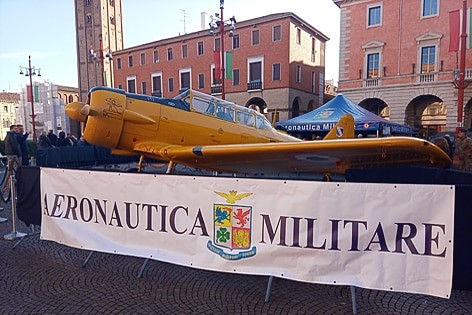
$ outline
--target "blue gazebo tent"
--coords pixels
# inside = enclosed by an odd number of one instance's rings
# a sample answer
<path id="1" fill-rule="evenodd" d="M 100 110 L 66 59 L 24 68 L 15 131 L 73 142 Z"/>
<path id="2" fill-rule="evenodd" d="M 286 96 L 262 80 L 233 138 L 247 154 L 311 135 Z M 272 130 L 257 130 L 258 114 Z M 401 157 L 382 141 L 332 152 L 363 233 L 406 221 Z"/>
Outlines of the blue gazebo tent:
<path id="1" fill-rule="evenodd" d="M 281 129 L 291 134 L 304 134 L 308 133 L 315 134 L 319 134 L 326 133 L 331 130 L 341 117 L 348 113 L 353 116 L 355 124 L 355 132 L 365 134 L 375 134 L 378 136 L 383 136 L 395 134 L 411 135 L 414 131 L 413 127 L 391 122 L 361 107 L 339 93 L 335 98 L 318 108 L 312 111 L 297 117 L 276 123 L 275 126 L 277 129 Z"/>

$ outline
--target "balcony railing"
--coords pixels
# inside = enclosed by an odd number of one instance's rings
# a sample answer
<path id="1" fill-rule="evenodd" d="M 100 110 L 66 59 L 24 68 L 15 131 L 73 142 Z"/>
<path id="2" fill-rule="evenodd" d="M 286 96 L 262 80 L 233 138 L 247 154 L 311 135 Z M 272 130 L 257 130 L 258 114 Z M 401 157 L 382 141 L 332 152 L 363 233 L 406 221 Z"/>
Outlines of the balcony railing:
<path id="1" fill-rule="evenodd" d="M 472 81 L 472 69 L 468 68 L 470 69 L 465 69 L 465 75 L 464 79 L 470 81 Z M 458 69 L 454 69 L 453 72 L 453 76 L 456 75 L 457 75 L 457 79 L 459 76 L 460 70 Z"/>
<path id="2" fill-rule="evenodd" d="M 466 69 L 465 72 L 465 79 L 468 80 L 472 80 L 472 69 Z"/>
<path id="3" fill-rule="evenodd" d="M 258 81 L 249 82 L 247 85 L 247 89 L 250 90 L 261 90 L 262 88 L 262 81 L 258 80 Z"/>
<path id="4" fill-rule="evenodd" d="M 368 78 L 364 80 L 364 87 L 375 87 L 380 86 L 381 79 L 379 78 Z"/>
<path id="5" fill-rule="evenodd" d="M 160 91 L 153 91 L 151 95 L 157 97 L 162 97 L 162 92 Z"/>
<path id="6" fill-rule="evenodd" d="M 433 72 L 431 73 L 425 73 L 419 74 L 419 82 L 422 83 L 429 83 L 437 81 L 437 73 Z"/>
<path id="7" fill-rule="evenodd" d="M 220 85 L 214 85 L 212 86 L 211 87 L 211 94 L 218 94 L 222 93 L 222 86 Z"/>

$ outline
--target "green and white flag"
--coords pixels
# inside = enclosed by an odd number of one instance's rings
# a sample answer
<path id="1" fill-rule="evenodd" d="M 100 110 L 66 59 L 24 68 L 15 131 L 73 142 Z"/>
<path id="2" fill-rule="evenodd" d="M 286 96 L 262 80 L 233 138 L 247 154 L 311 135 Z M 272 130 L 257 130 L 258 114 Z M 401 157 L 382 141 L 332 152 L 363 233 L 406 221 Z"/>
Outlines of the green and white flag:
<path id="1" fill-rule="evenodd" d="M 226 52 L 225 61 L 225 78 L 228 79 L 232 79 L 232 75 L 233 65 L 232 67 L 233 61 L 233 52 Z"/>

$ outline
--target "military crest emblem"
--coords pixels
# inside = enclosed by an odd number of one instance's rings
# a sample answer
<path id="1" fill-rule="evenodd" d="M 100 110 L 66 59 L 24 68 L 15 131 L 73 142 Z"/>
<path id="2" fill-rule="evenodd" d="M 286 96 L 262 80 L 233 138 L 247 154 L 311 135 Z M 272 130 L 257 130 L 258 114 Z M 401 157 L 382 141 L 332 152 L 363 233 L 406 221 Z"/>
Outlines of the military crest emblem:
<path id="1" fill-rule="evenodd" d="M 332 116 L 334 112 L 335 111 L 331 109 L 327 109 L 318 113 L 313 117 L 316 118 L 326 119 Z"/>
<path id="2" fill-rule="evenodd" d="M 225 199 L 227 203 L 215 203 L 213 206 L 213 241 L 209 241 L 207 245 L 208 249 L 223 258 L 229 260 L 237 260 L 254 256 L 256 253 L 256 247 L 251 247 L 252 225 L 252 206 L 242 205 L 235 204 L 236 202 L 253 194 L 251 193 L 239 193 L 236 191 L 232 190 L 228 192 L 214 192 Z"/>

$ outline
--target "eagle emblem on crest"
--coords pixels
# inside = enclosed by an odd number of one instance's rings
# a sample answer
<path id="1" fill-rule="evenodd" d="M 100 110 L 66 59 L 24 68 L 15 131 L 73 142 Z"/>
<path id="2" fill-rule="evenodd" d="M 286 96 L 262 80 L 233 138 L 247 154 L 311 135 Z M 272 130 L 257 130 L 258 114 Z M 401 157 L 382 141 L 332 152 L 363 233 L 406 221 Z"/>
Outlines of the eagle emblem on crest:
<path id="1" fill-rule="evenodd" d="M 221 192 L 214 191 L 215 193 L 224 198 L 225 198 L 228 203 L 233 204 L 237 201 L 252 195 L 252 193 L 242 193 L 238 194 L 238 192 L 234 190 L 230 190 L 229 193 Z"/>

